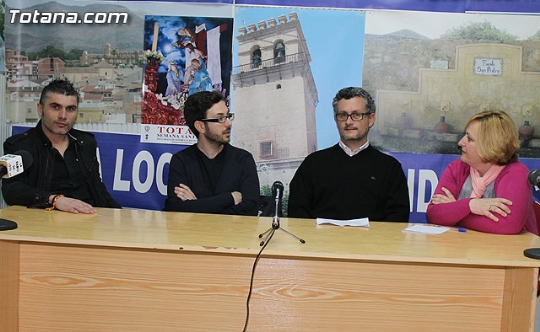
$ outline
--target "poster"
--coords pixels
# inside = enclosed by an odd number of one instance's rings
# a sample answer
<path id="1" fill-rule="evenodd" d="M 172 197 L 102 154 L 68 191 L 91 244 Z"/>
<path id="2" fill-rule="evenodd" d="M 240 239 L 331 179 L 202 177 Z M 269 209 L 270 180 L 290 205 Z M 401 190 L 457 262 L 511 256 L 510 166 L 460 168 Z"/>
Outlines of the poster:
<path id="1" fill-rule="evenodd" d="M 141 142 L 170 143 L 191 145 L 196 142 L 196 138 L 186 125 L 183 112 L 185 101 L 189 95 L 202 91 L 220 91 L 229 105 L 230 91 L 230 76 L 232 64 L 232 52 L 231 48 L 233 19 L 227 18 L 180 17 L 150 15 L 145 17 L 145 56 L 141 119 Z"/>

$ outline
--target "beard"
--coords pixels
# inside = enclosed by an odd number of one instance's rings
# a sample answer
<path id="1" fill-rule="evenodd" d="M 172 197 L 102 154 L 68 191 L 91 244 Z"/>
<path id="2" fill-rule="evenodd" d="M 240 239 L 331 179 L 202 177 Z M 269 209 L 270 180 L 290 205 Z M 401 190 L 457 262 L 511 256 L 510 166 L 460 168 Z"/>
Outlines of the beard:
<path id="1" fill-rule="evenodd" d="M 203 134 L 208 141 L 220 144 L 225 144 L 230 142 L 230 135 L 229 136 L 225 136 L 226 134 L 230 134 L 231 129 L 229 128 L 224 130 L 218 133 L 211 131 L 207 124 L 206 130 L 207 131 Z"/>
<path id="2" fill-rule="evenodd" d="M 355 134 L 344 132 L 340 132 L 340 136 L 342 141 L 359 141 L 363 139 L 367 136 L 367 133 L 360 132 L 356 132 Z"/>

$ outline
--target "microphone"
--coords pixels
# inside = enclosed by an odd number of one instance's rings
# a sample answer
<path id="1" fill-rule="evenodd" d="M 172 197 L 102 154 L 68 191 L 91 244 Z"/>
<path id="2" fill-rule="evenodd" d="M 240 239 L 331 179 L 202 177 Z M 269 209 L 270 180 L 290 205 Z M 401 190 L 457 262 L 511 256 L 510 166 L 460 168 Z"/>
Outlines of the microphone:
<path id="1" fill-rule="evenodd" d="M 30 153 L 21 149 L 13 154 L 7 154 L 0 157 L 0 177 L 6 178 L 10 178 L 22 173 L 30 167 L 33 163 L 33 159 Z M 16 222 L 6 219 L 0 218 L 0 231 L 16 229 L 18 226 Z"/>
<path id="2" fill-rule="evenodd" d="M 300 241 L 300 243 L 304 244 L 305 240 L 282 228 L 280 228 L 280 223 L 279 219 L 282 214 L 282 200 L 284 191 L 284 187 L 283 183 L 279 181 L 275 181 L 272 186 L 272 196 L 274 199 L 274 215 L 272 225 L 272 227 L 267 230 L 263 233 L 259 234 L 259 238 L 262 238 L 265 234 L 266 236 L 259 246 L 265 246 L 272 237 L 275 231 L 279 229 Z"/>
<path id="3" fill-rule="evenodd" d="M 275 181 L 272 186 L 272 197 L 274 197 L 275 205 L 274 217 L 273 221 L 272 226 L 275 229 L 279 228 L 279 219 L 281 212 L 281 208 L 282 204 L 281 203 L 283 195 L 284 190 L 284 186 L 282 182 L 278 181 Z"/>
<path id="4" fill-rule="evenodd" d="M 529 172 L 528 177 L 529 182 L 533 185 L 540 187 L 540 170 L 533 170 Z"/>
<path id="5" fill-rule="evenodd" d="M 272 196 L 277 200 L 281 200 L 283 196 L 284 187 L 283 183 L 279 181 L 275 181 L 272 186 Z"/>
<path id="6" fill-rule="evenodd" d="M 7 154 L 0 157 L 0 177 L 6 178 L 10 178 L 20 174 L 26 170 L 32 165 L 33 161 L 32 155 L 28 152 L 24 150 L 20 150 L 12 154 Z"/>

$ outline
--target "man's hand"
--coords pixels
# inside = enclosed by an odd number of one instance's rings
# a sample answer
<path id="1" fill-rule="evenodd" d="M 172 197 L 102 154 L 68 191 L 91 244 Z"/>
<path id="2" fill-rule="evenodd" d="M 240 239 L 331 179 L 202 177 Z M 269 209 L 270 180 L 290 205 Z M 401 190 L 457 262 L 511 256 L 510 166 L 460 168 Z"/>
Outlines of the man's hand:
<path id="1" fill-rule="evenodd" d="M 174 191 L 178 198 L 179 198 L 183 201 L 190 200 L 197 200 L 197 198 L 195 195 L 188 186 L 183 184 L 180 184 L 174 188 Z"/>
<path id="2" fill-rule="evenodd" d="M 87 203 L 77 199 L 62 196 L 62 197 L 57 198 L 55 206 L 56 209 L 61 211 L 70 212 L 76 214 L 81 213 L 88 214 L 92 214 L 98 212 L 94 207 Z"/>
<path id="3" fill-rule="evenodd" d="M 234 204 L 237 205 L 242 202 L 242 194 L 240 192 L 236 191 L 232 192 L 231 191 L 231 196 L 232 194 L 234 200 Z"/>

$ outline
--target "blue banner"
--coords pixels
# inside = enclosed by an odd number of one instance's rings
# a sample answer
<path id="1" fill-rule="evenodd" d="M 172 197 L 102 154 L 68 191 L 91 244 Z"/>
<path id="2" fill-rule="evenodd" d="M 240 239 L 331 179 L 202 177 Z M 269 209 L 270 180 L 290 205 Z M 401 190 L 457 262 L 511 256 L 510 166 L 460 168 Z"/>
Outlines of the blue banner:
<path id="1" fill-rule="evenodd" d="M 98 156 L 100 160 L 102 179 L 112 196 L 124 207 L 155 210 L 162 210 L 165 199 L 169 165 L 172 155 L 186 147 L 181 145 L 140 143 L 138 134 L 121 134 L 98 132 L 93 132 L 98 142 Z M 436 154 L 389 153 L 401 162 L 408 182 L 411 205 L 410 222 L 426 222 L 425 211 L 441 174 L 449 163 L 459 157 L 458 155 Z M 530 169 L 540 169 L 540 159 L 528 159 L 524 158 L 519 160 Z M 28 127 L 13 126 L 13 135 L 26 131 Z M 535 191 L 535 196 L 540 202 L 540 191 Z"/>
<path id="2" fill-rule="evenodd" d="M 400 1 L 392 0 L 372 0 L 368 1 L 348 0 L 238 0 L 234 1 L 230 0 L 161 0 L 157 2 L 194 3 L 202 3 L 247 5 L 268 6 L 284 6 L 289 7 L 294 6 L 303 7 L 326 8 L 389 10 L 399 10 L 460 13 L 471 12 L 516 13 L 540 13 L 540 2 L 536 0 L 404 0 Z M 120 0 L 120 2 L 139 1 L 137 0 Z"/>
<path id="3" fill-rule="evenodd" d="M 392 1 L 386 0 L 359 1 L 357 0 L 337 0 L 333 1 L 325 0 L 236 0 L 234 4 L 241 5 L 257 5 L 280 6 L 320 7 L 334 8 L 369 9 L 398 10 L 426 11 L 441 12 L 458 12 L 463 13 L 466 9 L 466 1 L 462 0 L 450 0 L 446 1 L 442 0 L 437 1 L 429 0 Z"/>
<path id="4" fill-rule="evenodd" d="M 467 0 L 466 11 L 485 12 L 515 13 L 540 13 L 540 2 L 536 0 Z"/>
<path id="5" fill-rule="evenodd" d="M 212 3 L 227 4 L 231 4 L 234 2 L 231 0 L 160 0 L 156 2 L 165 2 L 186 3 Z M 112 2 L 119 2 L 117 1 L 124 2 L 131 2 L 131 1 L 135 2 L 139 2 L 141 0 L 115 0 Z M 110 0 L 105 0 L 108 1 Z"/>
<path id="6" fill-rule="evenodd" d="M 236 0 L 234 4 L 243 5 L 293 6 L 310 7 L 345 8 L 364 9 L 395 10 L 423 11 L 438 12 L 446 12 L 463 13 L 472 11 L 487 12 L 529 13 L 540 13 L 540 3 L 536 0 L 407 0 L 402 1 L 388 0 L 373 0 L 369 1 L 347 0 L 337 0 L 333 1 L 325 0 Z"/>

